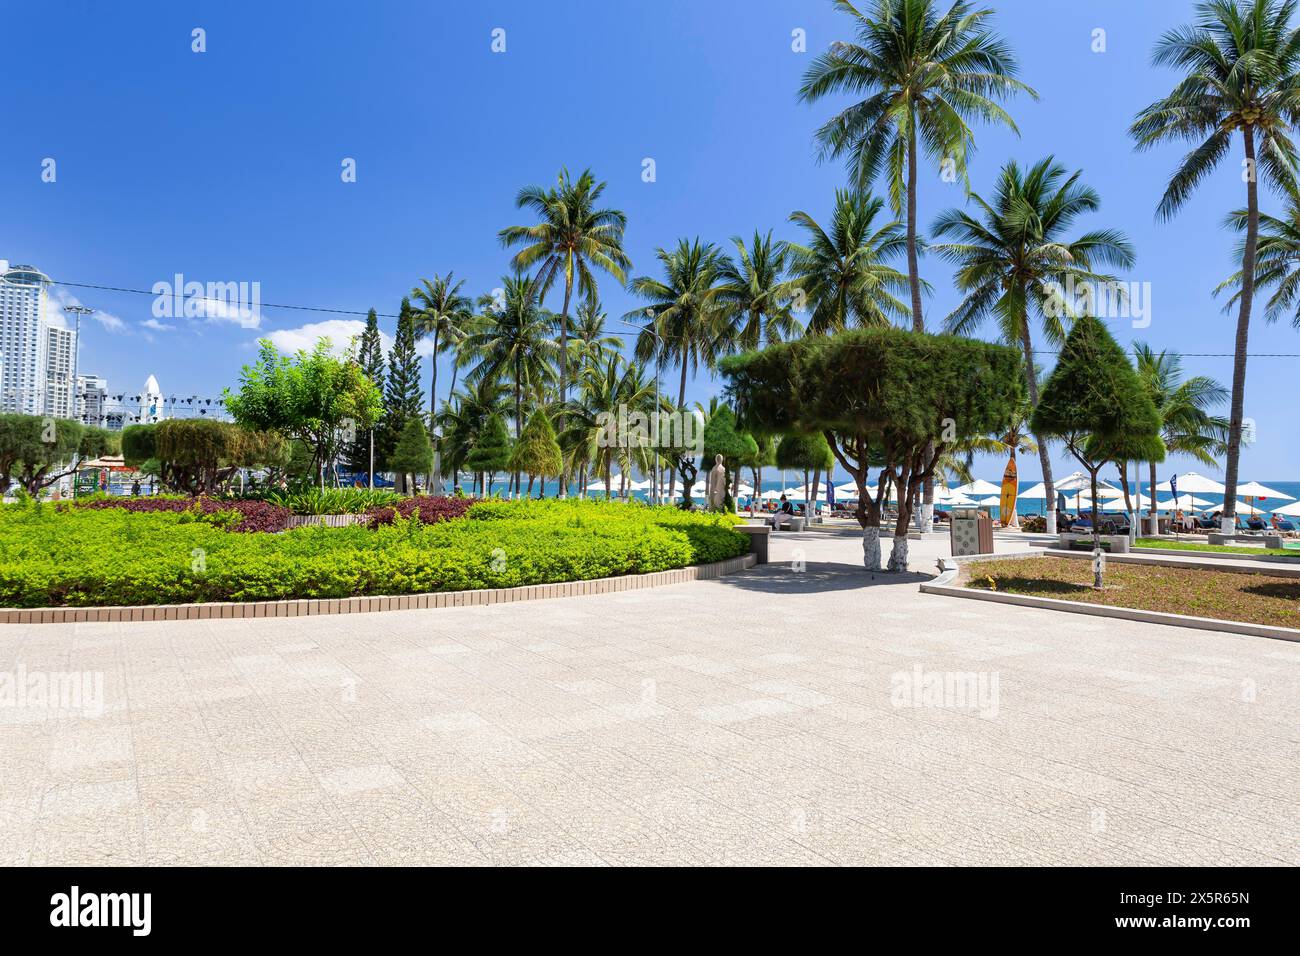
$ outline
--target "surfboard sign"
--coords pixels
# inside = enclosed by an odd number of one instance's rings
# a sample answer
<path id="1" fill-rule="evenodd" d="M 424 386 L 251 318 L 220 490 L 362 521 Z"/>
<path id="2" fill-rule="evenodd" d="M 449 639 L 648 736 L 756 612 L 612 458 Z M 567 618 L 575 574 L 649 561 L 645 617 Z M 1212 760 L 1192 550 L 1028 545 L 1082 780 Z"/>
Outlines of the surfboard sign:
<path id="1" fill-rule="evenodd" d="M 1005 469 L 1001 485 L 1000 509 L 1001 523 L 1004 528 L 1018 523 L 1015 510 L 1018 494 L 1018 479 L 1015 455 L 1013 451 Z"/>

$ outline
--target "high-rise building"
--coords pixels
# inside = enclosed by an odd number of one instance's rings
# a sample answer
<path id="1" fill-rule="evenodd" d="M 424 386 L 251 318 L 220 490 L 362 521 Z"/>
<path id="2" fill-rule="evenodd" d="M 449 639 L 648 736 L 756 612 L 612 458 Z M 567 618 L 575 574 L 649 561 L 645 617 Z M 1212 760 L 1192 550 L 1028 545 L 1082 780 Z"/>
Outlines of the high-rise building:
<path id="1" fill-rule="evenodd" d="M 106 422 L 109 413 L 108 382 L 104 377 L 92 374 L 79 374 L 77 378 L 78 406 L 81 411 L 79 419 L 85 425 L 99 427 L 109 427 Z"/>
<path id="2" fill-rule="evenodd" d="M 10 265 L 8 260 L 0 259 L 0 411 L 74 418 L 74 375 L 77 333 L 62 324 L 60 315 L 53 313 L 49 295 L 50 278 L 31 265 Z"/>

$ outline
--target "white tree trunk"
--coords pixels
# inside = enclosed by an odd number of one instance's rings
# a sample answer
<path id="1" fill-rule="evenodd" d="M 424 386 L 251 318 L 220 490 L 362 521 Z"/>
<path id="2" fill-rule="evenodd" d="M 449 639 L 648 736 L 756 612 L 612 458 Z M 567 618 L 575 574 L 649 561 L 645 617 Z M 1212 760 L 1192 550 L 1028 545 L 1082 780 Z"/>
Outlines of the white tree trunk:
<path id="1" fill-rule="evenodd" d="M 868 526 L 863 528 L 863 542 L 864 565 L 867 571 L 881 571 L 880 526 Z"/>
<path id="2" fill-rule="evenodd" d="M 1047 534 L 1053 535 L 1057 534 L 1057 510 L 1051 509 L 1046 512 L 1046 523 L 1045 530 Z"/>
<path id="3" fill-rule="evenodd" d="M 919 529 L 923 534 L 933 531 L 934 511 L 934 503 L 922 503 L 920 507 Z"/>
<path id="4" fill-rule="evenodd" d="M 906 572 L 908 568 L 908 551 L 909 541 L 906 535 L 900 536 L 893 536 L 892 549 L 888 564 L 888 571 L 893 572 Z"/>
<path id="5" fill-rule="evenodd" d="M 1235 534 L 1235 517 L 1230 517 L 1226 515 L 1222 515 L 1220 519 L 1220 529 L 1223 534 L 1230 535 Z"/>

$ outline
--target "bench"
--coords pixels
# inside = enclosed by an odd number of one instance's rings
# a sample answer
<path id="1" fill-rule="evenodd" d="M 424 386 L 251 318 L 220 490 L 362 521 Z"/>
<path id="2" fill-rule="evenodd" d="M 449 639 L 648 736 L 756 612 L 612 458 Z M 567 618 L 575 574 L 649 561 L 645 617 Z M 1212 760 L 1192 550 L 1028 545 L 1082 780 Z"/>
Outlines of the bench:
<path id="1" fill-rule="evenodd" d="M 1091 551 L 1093 547 L 1093 537 L 1091 533 L 1084 534 L 1067 532 L 1059 535 L 1059 547 L 1069 551 L 1078 549 Z M 1117 554 L 1129 553 L 1130 547 L 1130 538 L 1125 535 L 1108 535 L 1104 534 L 1099 536 L 1099 542 L 1102 549 Z"/>

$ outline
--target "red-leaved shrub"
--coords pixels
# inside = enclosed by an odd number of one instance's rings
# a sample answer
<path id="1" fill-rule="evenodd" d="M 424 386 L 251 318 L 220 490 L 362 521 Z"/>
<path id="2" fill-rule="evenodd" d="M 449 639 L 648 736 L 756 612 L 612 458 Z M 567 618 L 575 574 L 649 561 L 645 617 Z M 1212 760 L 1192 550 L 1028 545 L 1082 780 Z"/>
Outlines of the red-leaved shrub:
<path id="1" fill-rule="evenodd" d="M 417 514 L 422 523 L 431 524 L 463 517 L 476 499 L 459 497 L 416 496 L 404 499 L 392 507 L 379 507 L 370 509 L 367 513 L 371 519 L 371 526 L 393 523 L 396 513 L 407 519 Z"/>

